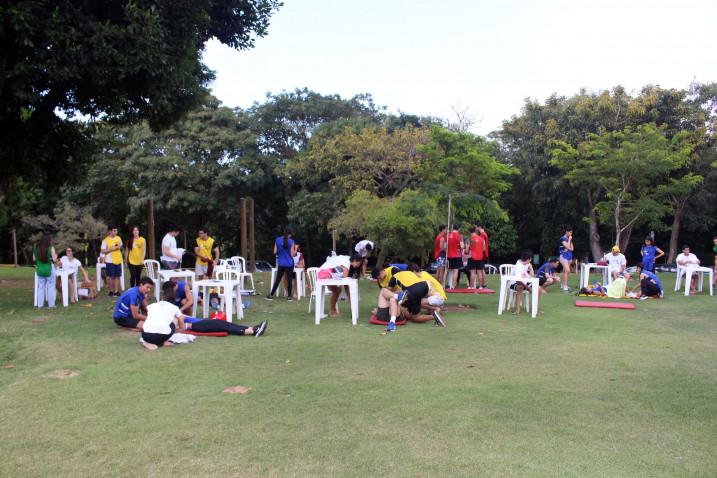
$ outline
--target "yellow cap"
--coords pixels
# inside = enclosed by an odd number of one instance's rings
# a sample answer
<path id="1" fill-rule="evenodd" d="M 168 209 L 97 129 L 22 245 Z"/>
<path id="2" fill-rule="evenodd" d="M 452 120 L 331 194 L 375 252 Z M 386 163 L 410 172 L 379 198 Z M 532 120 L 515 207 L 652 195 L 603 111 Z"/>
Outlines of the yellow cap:
<path id="1" fill-rule="evenodd" d="M 619 254 L 620 250 L 619 246 L 616 245 L 612 247 L 612 252 L 618 252 Z"/>

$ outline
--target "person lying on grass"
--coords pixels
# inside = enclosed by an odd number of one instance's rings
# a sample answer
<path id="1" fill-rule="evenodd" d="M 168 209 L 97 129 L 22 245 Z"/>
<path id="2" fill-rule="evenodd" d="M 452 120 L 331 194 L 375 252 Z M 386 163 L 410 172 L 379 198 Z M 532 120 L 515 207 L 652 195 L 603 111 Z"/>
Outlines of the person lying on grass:
<path id="1" fill-rule="evenodd" d="M 245 327 L 218 320 L 199 320 L 186 317 L 174 303 L 176 299 L 175 291 L 177 287 L 176 283 L 169 281 L 162 285 L 162 300 L 148 306 L 148 313 L 141 332 L 142 344 L 148 350 L 155 350 L 159 347 L 172 345 L 170 340 L 175 331 L 180 333 L 190 330 L 198 332 L 227 332 L 233 335 L 245 335 L 260 336 L 265 332 L 267 325 L 266 320 L 254 327 Z M 192 321 L 185 323 L 185 319 Z"/>
<path id="2" fill-rule="evenodd" d="M 151 293 L 154 283 L 149 277 L 143 277 L 140 281 L 139 285 L 126 290 L 119 298 L 116 303 L 113 315 L 114 322 L 121 327 L 134 328 L 141 329 L 147 316 L 147 303 L 146 296 Z"/>
<path id="3" fill-rule="evenodd" d="M 430 288 L 428 282 L 410 271 L 400 271 L 394 273 L 388 282 L 386 287 L 381 289 L 379 296 L 379 308 L 381 308 L 382 298 L 387 296 L 387 294 L 396 294 L 399 305 L 403 305 L 406 311 L 404 315 L 407 319 L 416 322 L 423 322 L 434 320 L 438 325 L 447 326 L 439 313 L 435 309 L 431 315 L 421 314 L 422 300 L 429 298 Z M 372 278 L 380 284 L 384 282 L 386 278 L 386 269 L 375 268 L 372 272 Z M 392 332 L 396 330 L 396 317 L 391 316 L 387 328 L 387 332 Z"/>
<path id="4" fill-rule="evenodd" d="M 638 284 L 633 288 L 633 292 L 639 287 L 641 291 L 640 299 L 643 300 L 647 299 L 651 297 L 655 298 L 659 298 L 663 296 L 663 287 L 657 275 L 645 268 L 643 263 L 638 263 L 636 266 L 636 271 L 639 278 Z"/>

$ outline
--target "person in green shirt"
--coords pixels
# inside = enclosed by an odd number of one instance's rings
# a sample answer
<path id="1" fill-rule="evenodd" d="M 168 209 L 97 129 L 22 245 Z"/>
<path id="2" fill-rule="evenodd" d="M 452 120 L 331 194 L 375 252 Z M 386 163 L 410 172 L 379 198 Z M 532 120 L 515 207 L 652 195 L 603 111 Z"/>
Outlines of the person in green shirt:
<path id="1" fill-rule="evenodd" d="M 51 244 L 52 237 L 49 233 L 45 233 L 33 248 L 33 256 L 35 263 L 35 272 L 37 277 L 36 292 L 37 299 L 36 304 L 38 308 L 42 308 L 46 300 L 49 308 L 54 308 L 56 299 L 55 280 L 55 268 L 58 264 L 58 258 L 54 248 Z"/>

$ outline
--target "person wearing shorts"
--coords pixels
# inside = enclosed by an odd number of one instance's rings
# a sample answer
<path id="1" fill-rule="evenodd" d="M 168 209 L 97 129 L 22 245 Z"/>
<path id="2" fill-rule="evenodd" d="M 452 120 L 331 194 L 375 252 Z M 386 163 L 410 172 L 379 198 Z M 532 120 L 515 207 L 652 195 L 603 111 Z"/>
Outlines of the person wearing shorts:
<path id="1" fill-rule="evenodd" d="M 194 251 L 196 256 L 195 269 L 195 273 L 198 279 L 207 278 L 208 276 L 209 263 L 212 262 L 215 267 L 219 262 L 220 252 L 219 247 L 215 245 L 215 240 L 209 236 L 205 228 L 203 228 L 198 230 L 198 234 L 196 240 L 196 244 Z"/>
<path id="2" fill-rule="evenodd" d="M 107 283 L 110 297 L 119 297 L 120 283 L 120 279 L 122 275 L 122 266 L 123 262 L 122 251 L 122 241 L 115 226 L 108 226 L 108 236 L 103 240 L 101 250 L 105 255 Z"/>
<path id="3" fill-rule="evenodd" d="M 470 272 L 470 288 L 475 290 L 477 279 L 479 288 L 485 282 L 485 278 L 481 283 L 480 274 L 484 271 L 485 263 L 485 245 L 484 238 L 479 233 L 477 227 L 471 227 L 469 230 L 471 234 L 470 236 L 469 251 L 470 255 L 468 265 L 468 269 Z"/>
<path id="4" fill-rule="evenodd" d="M 408 271 L 400 271 L 393 274 L 386 287 L 381 290 L 380 294 L 385 294 L 385 290 L 395 294 L 398 302 L 404 310 L 404 316 L 409 320 L 416 322 L 424 322 L 433 320 L 440 325 L 446 326 L 439 314 L 434 314 L 429 315 L 420 313 L 423 299 L 427 297 L 429 293 L 429 286 L 426 280 L 419 278 L 414 272 Z M 372 277 L 381 283 L 386 277 L 386 271 L 381 269 L 375 269 L 372 273 Z M 392 317 L 387 327 L 387 332 L 391 332 L 395 330 L 395 317 Z"/>
<path id="5" fill-rule="evenodd" d="M 179 227 L 170 224 L 169 230 L 165 235 L 162 241 L 161 246 L 162 255 L 160 257 L 161 265 L 163 269 L 171 270 L 176 269 L 181 265 L 183 251 L 185 250 L 177 248 L 176 238 L 180 232 Z"/>
<path id="6" fill-rule="evenodd" d="M 446 259 L 447 235 L 446 226 L 442 224 L 438 226 L 439 233 L 434 240 L 434 259 L 436 263 L 436 277 L 438 281 L 443 282 L 445 278 L 447 257 Z"/>
<path id="7" fill-rule="evenodd" d="M 532 254 L 528 252 L 522 252 L 519 259 L 515 265 L 513 275 L 517 277 L 528 278 L 534 276 L 532 266 L 530 261 Z M 519 315 L 521 310 L 523 294 L 524 289 L 525 290 L 531 291 L 530 285 L 526 282 L 519 280 L 515 280 L 510 286 L 511 289 L 515 290 L 516 295 L 515 308 L 512 315 Z"/>
<path id="8" fill-rule="evenodd" d="M 115 305 L 113 316 L 114 321 L 118 326 L 130 328 L 137 328 L 141 329 L 146 318 L 147 306 L 146 296 L 151 293 L 154 283 L 149 277 L 145 277 L 140 280 L 140 285 L 128 289 L 120 296 Z"/>
<path id="9" fill-rule="evenodd" d="M 571 263 L 573 256 L 574 247 L 573 242 L 573 234 L 572 227 L 566 225 L 564 234 L 560 238 L 558 252 L 559 261 L 562 267 L 562 288 L 563 292 L 568 293 L 570 289 L 568 285 L 569 277 L 571 270 Z"/>
<path id="10" fill-rule="evenodd" d="M 358 279 L 362 269 L 364 258 L 357 254 L 350 256 L 343 255 L 335 256 L 330 256 L 326 262 L 320 267 L 317 273 L 317 279 L 340 279 L 349 277 Z M 337 317 L 339 314 L 337 304 L 341 294 L 341 286 L 332 285 L 328 287 L 331 293 L 329 317 Z M 348 286 L 345 286 L 347 297 L 350 301 L 350 294 Z"/>
<path id="11" fill-rule="evenodd" d="M 453 224 L 453 231 L 448 235 L 447 244 L 448 274 L 447 282 L 448 281 L 447 289 L 456 287 L 458 278 L 459 271 L 464 267 L 463 261 L 464 245 L 460 230 L 460 226 L 457 224 Z"/>
<path id="12" fill-rule="evenodd" d="M 548 261 L 538 268 L 536 275 L 539 279 L 540 289 L 541 293 L 547 293 L 546 288 L 555 283 L 559 283 L 560 279 L 556 275 L 556 271 L 555 271 L 559 264 L 559 260 L 555 257 L 550 257 Z"/>

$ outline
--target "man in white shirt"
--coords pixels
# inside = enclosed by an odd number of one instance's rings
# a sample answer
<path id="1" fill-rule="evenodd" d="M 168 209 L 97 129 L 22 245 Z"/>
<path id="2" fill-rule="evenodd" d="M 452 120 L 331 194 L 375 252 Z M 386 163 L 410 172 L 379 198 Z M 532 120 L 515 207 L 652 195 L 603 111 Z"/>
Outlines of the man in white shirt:
<path id="1" fill-rule="evenodd" d="M 696 266 L 700 266 L 700 261 L 697 256 L 691 253 L 689 245 L 682 245 L 682 252 L 676 258 L 676 263 L 680 266 L 685 267 Z M 697 292 L 697 281 L 698 277 L 697 274 L 691 274 L 691 277 L 684 279 L 691 281 L 690 286 L 690 294 L 695 295 Z"/>
<path id="2" fill-rule="evenodd" d="M 612 247 L 611 253 L 604 256 L 604 260 L 608 262 L 608 272 L 613 280 L 619 277 L 624 277 L 626 281 L 629 281 L 630 275 L 625 272 L 626 264 L 627 264 L 625 256 L 620 251 L 620 247 L 616 245 Z"/>
<path id="3" fill-rule="evenodd" d="M 90 281 L 86 270 L 82 266 L 81 262 L 76 258 L 74 256 L 72 248 L 68 247 L 66 250 L 66 255 L 60 258 L 61 268 L 66 270 L 70 270 L 71 274 L 75 274 L 75 278 L 79 268 L 84 276 L 84 281 Z M 71 304 L 75 302 L 74 298 L 75 296 L 74 292 L 75 284 L 71 277 L 69 283 L 69 295 Z M 60 278 L 58 277 L 57 287 L 59 291 L 61 287 Z"/>
<path id="4" fill-rule="evenodd" d="M 160 258 L 162 268 L 167 269 L 176 269 L 181 265 L 183 249 L 177 249 L 176 237 L 180 232 L 178 227 L 174 226 L 170 226 L 169 232 L 164 237 L 162 241 L 162 254 Z"/>
<path id="5" fill-rule="evenodd" d="M 370 254 L 374 247 L 374 243 L 368 240 L 363 240 L 358 242 L 355 246 L 355 252 L 363 258 L 362 272 L 362 276 L 366 275 L 367 262 L 367 258 L 369 254 Z"/>
<path id="6" fill-rule="evenodd" d="M 513 274 L 514 276 L 526 278 L 533 277 L 534 273 L 532 265 L 530 261 L 532 256 L 532 254 L 528 252 L 523 252 L 514 267 Z M 521 310 L 523 291 L 526 290 L 530 290 L 530 286 L 525 282 L 517 280 L 510 287 L 516 291 L 516 303 L 513 315 L 519 315 Z"/>

